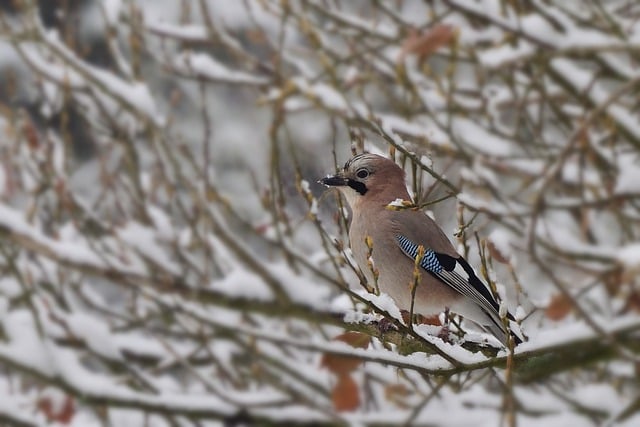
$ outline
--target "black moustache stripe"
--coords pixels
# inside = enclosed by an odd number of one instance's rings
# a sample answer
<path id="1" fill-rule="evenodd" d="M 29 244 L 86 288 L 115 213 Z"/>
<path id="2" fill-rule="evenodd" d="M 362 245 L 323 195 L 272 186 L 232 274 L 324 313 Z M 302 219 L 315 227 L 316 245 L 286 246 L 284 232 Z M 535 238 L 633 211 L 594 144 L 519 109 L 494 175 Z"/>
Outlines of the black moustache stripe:
<path id="1" fill-rule="evenodd" d="M 352 188 L 361 195 L 364 195 L 368 190 L 365 184 L 361 182 L 350 179 L 349 179 L 347 183 L 348 186 Z"/>

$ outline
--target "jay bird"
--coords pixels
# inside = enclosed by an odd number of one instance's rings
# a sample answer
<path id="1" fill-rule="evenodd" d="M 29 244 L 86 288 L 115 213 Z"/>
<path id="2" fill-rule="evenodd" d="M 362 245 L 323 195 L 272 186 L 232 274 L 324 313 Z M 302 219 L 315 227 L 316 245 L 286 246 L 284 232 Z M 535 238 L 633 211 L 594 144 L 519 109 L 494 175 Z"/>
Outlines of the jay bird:
<path id="1" fill-rule="evenodd" d="M 379 290 L 389 295 L 401 309 L 409 310 L 413 306 L 413 312 L 427 316 L 436 315 L 448 309 L 473 321 L 491 333 L 503 343 L 507 343 L 508 334 L 512 335 L 516 344 L 521 343 L 521 338 L 505 328 L 499 313 L 499 305 L 486 285 L 480 280 L 466 260 L 459 255 L 441 228 L 428 216 L 421 211 L 410 209 L 390 209 L 389 204 L 399 199 L 411 201 L 405 182 L 405 172 L 395 162 L 381 156 L 365 153 L 351 158 L 337 174 L 320 179 L 320 183 L 337 188 L 344 196 L 352 211 L 349 233 L 350 246 L 355 260 L 370 284 L 376 283 Z M 369 258 L 371 257 L 377 273 L 376 280 Z M 417 276 L 418 280 L 414 296 L 411 291 Z M 420 260 L 416 259 L 423 250 L 424 254 Z M 512 314 L 507 313 L 507 319 L 513 320 Z M 419 277 L 415 274 L 417 267 L 420 272 Z"/>

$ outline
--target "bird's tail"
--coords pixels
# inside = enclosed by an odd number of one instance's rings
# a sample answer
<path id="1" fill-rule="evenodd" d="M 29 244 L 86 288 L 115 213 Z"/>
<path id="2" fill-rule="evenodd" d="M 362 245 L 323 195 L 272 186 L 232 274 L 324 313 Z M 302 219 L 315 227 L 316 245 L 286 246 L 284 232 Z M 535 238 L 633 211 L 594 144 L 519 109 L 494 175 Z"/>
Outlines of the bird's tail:
<path id="1" fill-rule="evenodd" d="M 520 329 L 518 324 L 514 321 L 512 316 L 509 313 L 508 317 L 508 321 L 509 327 L 507 331 L 502 323 L 498 323 L 498 319 L 494 319 L 493 316 L 488 316 L 492 321 L 482 326 L 486 329 L 497 338 L 506 346 L 508 343 L 508 337 L 510 336 L 514 339 L 514 344 L 517 345 L 523 342 L 525 337 Z"/>

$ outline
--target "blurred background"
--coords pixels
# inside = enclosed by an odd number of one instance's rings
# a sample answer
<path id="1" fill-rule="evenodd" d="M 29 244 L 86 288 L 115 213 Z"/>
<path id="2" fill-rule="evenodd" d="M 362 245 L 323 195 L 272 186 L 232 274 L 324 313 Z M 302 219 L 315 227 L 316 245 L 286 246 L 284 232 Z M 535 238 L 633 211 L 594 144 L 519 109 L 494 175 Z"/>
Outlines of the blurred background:
<path id="1" fill-rule="evenodd" d="M 482 425 L 637 425 L 640 396 L 638 385 L 640 317 L 640 4 L 631 0 L 585 1 L 479 1 L 164 0 L 11 0 L 0 3 L 0 391 L 0 419 L 8 425 L 145 426 L 344 425 L 468 425 L 470 419 Z M 434 325 L 406 325 L 393 317 L 393 303 L 368 291 L 350 257 L 347 234 L 349 212 L 334 192 L 323 189 L 317 181 L 363 150 L 389 156 L 404 168 L 414 201 L 435 218 L 462 253 L 515 314 L 530 340 L 512 352 L 488 347 L 477 330 L 450 345 L 435 338 Z M 389 314 L 396 329 L 390 332 L 374 326 Z"/>

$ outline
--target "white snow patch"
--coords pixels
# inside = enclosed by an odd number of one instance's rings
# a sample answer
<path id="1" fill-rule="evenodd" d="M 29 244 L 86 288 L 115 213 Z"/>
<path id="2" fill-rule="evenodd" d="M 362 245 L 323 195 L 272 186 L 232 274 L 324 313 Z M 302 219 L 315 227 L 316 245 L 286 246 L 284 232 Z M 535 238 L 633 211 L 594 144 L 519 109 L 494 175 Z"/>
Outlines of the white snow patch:
<path id="1" fill-rule="evenodd" d="M 618 175 L 614 192 L 616 194 L 636 194 L 640 193 L 640 158 L 632 155 L 620 155 L 618 162 L 618 169 L 619 167 Z"/>
<path id="2" fill-rule="evenodd" d="M 493 156 L 506 156 L 510 154 L 512 145 L 509 141 L 489 132 L 487 129 L 466 118 L 456 117 L 452 124 L 454 134 L 466 144 L 471 147 L 482 153 Z"/>
<path id="3" fill-rule="evenodd" d="M 147 207 L 147 211 L 153 223 L 155 228 L 158 232 L 157 236 L 163 240 L 170 241 L 175 238 L 176 233 L 171 223 L 171 219 L 163 210 L 156 206 L 148 204 Z"/>
<path id="4" fill-rule="evenodd" d="M 510 259 L 512 252 L 511 237 L 510 233 L 506 230 L 502 228 L 497 228 L 490 233 L 488 237 L 500 254 L 507 259 Z"/>
<path id="5" fill-rule="evenodd" d="M 515 348 L 516 353 L 526 353 L 531 351 L 538 352 L 547 348 L 552 348 L 559 345 L 566 345 L 567 342 L 591 339 L 598 336 L 597 332 L 593 330 L 590 326 L 582 322 L 575 322 L 550 329 L 538 330 L 535 335 L 531 335 L 529 341 L 522 343 Z M 605 319 L 592 316 L 592 320 L 605 332 L 614 333 L 621 330 L 629 330 L 640 326 L 640 318 L 636 316 L 626 316 L 613 319 Z"/>
<path id="6" fill-rule="evenodd" d="M 479 54 L 479 60 L 484 66 L 490 69 L 500 68 L 503 64 L 517 61 L 535 53 L 535 49 L 533 45 L 523 40 L 519 40 L 515 47 L 506 44 L 496 48 L 485 50 Z"/>
<path id="7" fill-rule="evenodd" d="M 6 317 L 3 322 L 4 329 L 9 339 L 7 343 L 0 343 L 0 354 L 3 358 L 19 360 L 21 364 L 42 373 L 48 375 L 52 375 L 54 371 L 54 367 L 51 360 L 49 352 L 39 336 L 31 313 L 25 310 L 19 310 L 10 313 Z"/>
<path id="8" fill-rule="evenodd" d="M 237 84 L 262 85 L 268 83 L 268 79 L 235 69 L 230 68 L 207 54 L 203 53 L 183 53 L 176 56 L 173 65 L 179 72 L 191 74 L 211 80 Z"/>
<path id="9" fill-rule="evenodd" d="M 91 350 L 106 358 L 114 360 L 121 360 L 122 356 L 118 348 L 113 341 L 109 327 L 95 317 L 82 313 L 72 313 L 66 317 L 66 324 L 74 335 L 84 341 Z"/>
<path id="10" fill-rule="evenodd" d="M 181 268 L 170 256 L 171 255 L 159 245 L 156 236 L 155 230 L 136 222 L 130 222 L 121 228 L 117 230 L 117 236 L 141 254 L 145 258 L 152 263 L 151 267 L 156 267 L 164 269 L 176 276 L 180 274 Z M 131 258 L 129 261 L 134 262 Z M 142 265 L 140 268 L 144 268 Z"/>
<path id="11" fill-rule="evenodd" d="M 617 258 L 620 263 L 625 266 L 628 270 L 633 271 L 640 271 L 640 243 L 634 243 L 621 247 L 617 253 Z"/>
<path id="12" fill-rule="evenodd" d="M 358 292 L 361 297 L 366 300 L 370 302 L 380 309 L 386 311 L 392 317 L 400 322 L 404 323 L 400 310 L 397 306 L 394 300 L 388 294 L 382 293 L 378 295 L 366 292 L 365 290 Z"/>
<path id="13" fill-rule="evenodd" d="M 172 38 L 191 41 L 200 41 L 205 40 L 208 36 L 207 30 L 203 25 L 183 23 L 179 25 L 165 22 L 152 22 L 145 25 L 150 32 L 160 34 Z"/>
<path id="14" fill-rule="evenodd" d="M 271 272 L 278 280 L 282 287 L 293 301 L 318 309 L 328 309 L 331 291 L 329 287 L 325 286 L 318 286 L 317 282 L 311 278 L 296 273 L 284 263 L 278 263 L 276 264 L 270 264 L 268 267 Z"/>
<path id="15" fill-rule="evenodd" d="M 122 8 L 122 0 L 102 0 L 101 4 L 105 15 L 105 18 L 109 25 L 116 25 Z"/>
<path id="16" fill-rule="evenodd" d="M 271 300 L 273 296 L 271 291 L 267 284 L 258 276 L 244 269 L 237 268 L 229 272 L 222 278 L 211 282 L 210 287 L 211 289 L 233 297 L 241 297 L 263 301 Z"/>
<path id="17" fill-rule="evenodd" d="M 323 105 L 327 108 L 340 111 L 350 111 L 349 105 L 344 96 L 333 87 L 324 83 L 316 83 L 310 84 L 307 80 L 300 78 L 295 78 L 291 80 L 299 89 L 303 93 L 311 98 L 318 100 Z"/>
<path id="18" fill-rule="evenodd" d="M 4 393 L 0 401 L 0 417 L 4 420 L 3 424 L 8 425 L 12 424 L 9 420 L 20 422 L 28 426 L 41 426 L 43 427 L 52 425 L 48 423 L 46 425 L 41 418 L 30 412 L 32 411 L 25 410 L 25 399 L 8 395 L 8 393 Z"/>

